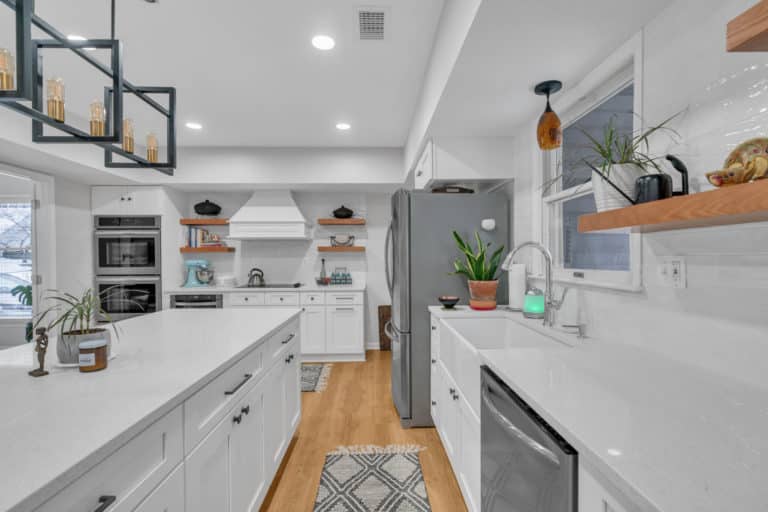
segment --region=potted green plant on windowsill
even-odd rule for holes
[[[22,306],[32,306],[32,285],[18,285],[11,290],[12,296],[16,297],[19,302]],[[26,323],[25,334],[25,341],[28,343],[33,339],[33,325],[31,321]]]
[[[592,185],[597,211],[601,212],[629,206],[630,202],[615,188],[617,187],[628,197],[634,199],[636,195],[636,179],[646,174],[665,173],[659,162],[662,157],[655,157],[650,154],[650,140],[653,135],[664,131],[674,137],[678,133],[667,126],[677,114],[658,124],[638,133],[623,133],[615,127],[613,117],[603,129],[602,139],[598,139],[584,129],[580,130],[589,141],[587,149],[595,155],[591,158],[585,158],[585,162],[592,170]]]
[[[458,248],[462,252],[464,259],[455,259],[453,275],[464,275],[468,280],[468,285],[470,293],[470,308],[477,310],[492,310],[496,308],[497,302],[498,278],[500,260],[504,250],[504,245],[499,248],[488,257],[491,243],[484,243],[481,239],[479,233],[475,231],[476,249],[473,249],[469,243],[463,239],[457,231],[453,231],[453,236]]]
[[[49,332],[58,326],[57,353],[60,364],[77,364],[79,360],[79,344],[85,341],[103,339],[107,341],[108,353],[111,353],[111,335],[109,330],[96,326],[96,317],[99,313],[110,323],[111,319],[101,306],[100,295],[89,288],[80,297],[53,289],[46,299],[55,304],[38,315],[37,326],[51,314],[55,317],[47,325]],[[117,336],[117,328],[114,332]]]

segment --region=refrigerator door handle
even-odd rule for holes
[[[391,221],[388,229],[385,242],[385,271],[388,290],[392,299],[394,295],[394,281],[393,276],[394,272],[394,268],[390,269],[392,265],[392,256],[393,225]]]

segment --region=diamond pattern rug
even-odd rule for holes
[[[335,451],[327,454],[315,502],[314,512],[427,512],[431,511],[418,454],[424,448],[411,445],[391,445],[386,447],[366,446],[341,447]]]
[[[331,372],[332,364],[302,364],[301,380],[302,392],[321,392],[326,389]]]

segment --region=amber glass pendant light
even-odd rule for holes
[[[47,80],[47,115],[58,122],[65,122],[65,99],[64,101],[65,89],[63,79],[59,78],[54,78]]]
[[[105,117],[106,113],[103,102],[99,100],[94,100],[90,105],[90,133],[92,136],[103,137],[105,134]]]
[[[539,147],[543,150],[552,150],[562,147],[562,127],[560,119],[552,109],[550,103],[550,95],[556,93],[562,89],[562,82],[554,80],[539,83],[534,90],[537,95],[546,96],[547,100],[546,108],[539,120],[537,131],[537,136]]]
[[[158,162],[158,143],[157,136],[153,133],[148,133],[146,138],[147,152],[147,160],[152,163]]]
[[[15,90],[14,81],[14,69],[15,65],[13,57],[10,51],[4,48],[0,48],[0,90],[6,91]]]
[[[123,150],[128,153],[133,154],[135,149],[134,128],[132,119],[128,118],[123,119],[123,137],[122,146]]]

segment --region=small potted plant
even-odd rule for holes
[[[639,133],[621,133],[614,124],[613,117],[603,129],[602,140],[599,140],[585,130],[580,130],[589,141],[587,148],[595,157],[584,159],[592,170],[592,185],[597,211],[601,212],[629,206],[630,202],[615,188],[617,187],[628,197],[632,199],[636,198],[636,179],[646,174],[664,173],[659,161],[663,157],[653,157],[650,153],[650,138],[657,132],[666,131],[676,135],[675,131],[666,126],[675,116],[659,124]]]
[[[499,248],[488,257],[491,243],[484,243],[481,239],[479,233],[475,231],[476,249],[472,248],[470,244],[462,238],[458,232],[453,231],[453,236],[459,249],[463,253],[464,259],[458,259],[454,261],[455,275],[464,275],[468,280],[468,285],[470,293],[470,308],[477,310],[492,310],[496,308],[497,302],[498,276],[500,260],[504,250],[504,245]]]
[[[32,285],[18,285],[11,290],[11,294],[16,297],[20,304],[24,306],[32,306]],[[25,339],[28,344],[33,339],[33,325],[31,321],[26,323],[25,335]]]
[[[55,304],[40,314],[37,322],[38,326],[49,314],[54,314],[54,318],[48,325],[48,330],[51,331],[58,326],[57,353],[60,364],[77,364],[79,360],[79,346],[81,342],[98,339],[105,339],[107,343],[108,353],[111,353],[111,338],[110,331],[104,328],[96,327],[95,320],[97,314],[101,314],[111,323],[111,318],[102,308],[99,294],[88,288],[80,297],[53,289],[46,299],[54,302]]]

